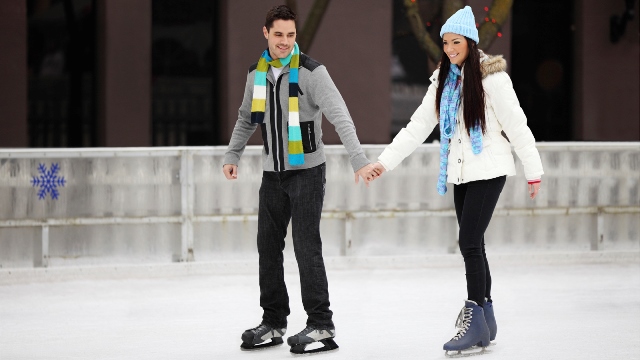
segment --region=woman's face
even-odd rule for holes
[[[453,33],[445,33],[443,36],[443,50],[449,58],[451,63],[460,66],[466,59],[468,55],[469,51],[467,41],[465,37],[461,35]]]

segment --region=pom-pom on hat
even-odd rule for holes
[[[478,31],[476,27],[475,19],[470,6],[465,6],[464,8],[459,10],[448,19],[442,27],[440,33],[441,38],[446,33],[453,33],[461,35],[473,40],[478,44],[479,40]]]

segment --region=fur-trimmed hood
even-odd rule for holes
[[[496,55],[494,56],[485,54],[482,50],[479,50],[480,54],[480,57],[482,76],[483,79],[492,74],[500,72],[505,71],[507,66],[506,61],[503,57],[503,55]]]

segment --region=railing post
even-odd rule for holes
[[[345,237],[341,256],[351,256],[352,252],[353,221],[355,220],[354,216],[349,212],[346,212],[344,217],[345,221]]]
[[[604,240],[604,214],[601,208],[599,206],[597,214],[597,238],[592,239],[591,248],[592,251],[596,251],[603,250]]]
[[[451,254],[455,254],[458,252],[459,246],[459,233],[460,233],[459,229],[459,225],[457,221],[455,223],[455,236],[454,238],[455,240],[451,242],[447,249],[447,253]],[[455,217],[455,213],[454,211],[454,215]]]
[[[192,222],[194,201],[193,166],[193,156],[192,152],[185,149],[181,153],[180,181],[181,185],[181,209],[182,218],[181,241],[181,253],[178,261],[183,262],[194,261],[193,242],[193,226]]]
[[[40,243],[34,246],[34,267],[48,267],[49,263],[48,264],[49,254],[49,225],[43,225],[41,229],[41,239]]]

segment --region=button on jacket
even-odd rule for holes
[[[500,56],[489,56],[481,53],[482,82],[485,93],[485,109],[486,131],[482,138],[483,150],[478,154],[473,154],[470,137],[464,125],[463,116],[463,106],[461,101],[457,115],[457,127],[450,144],[447,169],[447,183],[459,184],[480,180],[490,179],[505,175],[512,176],[516,174],[514,159],[511,150],[511,144],[523,164],[526,180],[540,179],[543,172],[542,163],[535,145],[535,138],[526,124],[527,119],[520,106],[510,78],[505,71],[507,62]],[[402,129],[378,159],[387,170],[392,170],[407,156],[413,152],[430,134],[438,123],[435,98],[437,90],[439,69],[437,69],[430,78],[431,84],[421,104],[414,113],[408,125]],[[502,136],[503,130],[509,140]]]

